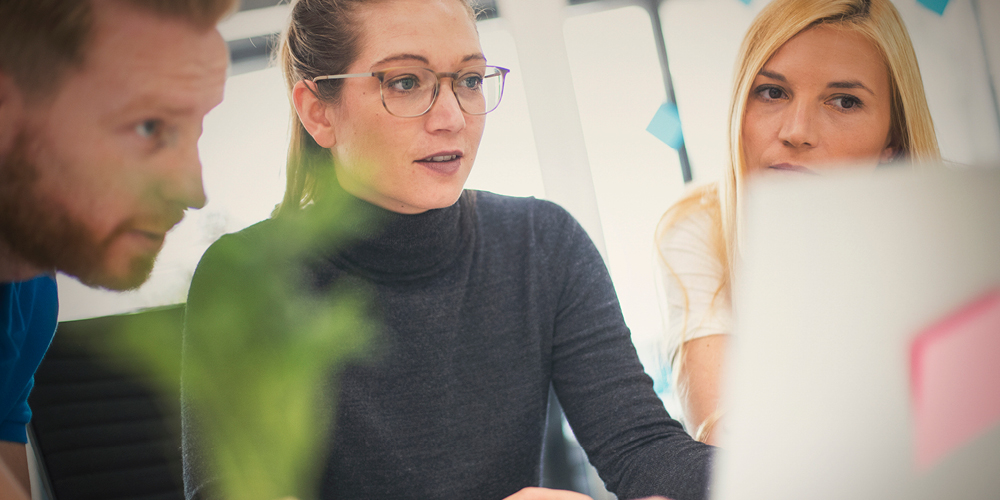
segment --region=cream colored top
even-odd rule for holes
[[[679,221],[665,233],[657,244],[659,251],[657,257],[660,307],[665,323],[665,361],[673,365],[681,342],[716,334],[730,334],[732,330],[732,314],[731,295],[728,287],[717,294],[725,272],[722,265],[716,258],[711,239],[712,219],[707,212],[699,211]]]

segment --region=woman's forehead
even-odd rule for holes
[[[761,72],[769,71],[781,73],[798,69],[808,70],[810,77],[865,79],[876,85],[883,83],[888,84],[888,71],[880,50],[870,39],[857,30],[835,25],[821,24],[802,31],[784,43],[769,59],[764,65]]]
[[[369,4],[359,8],[357,20],[362,25],[360,35],[361,43],[357,66],[367,69],[371,66],[387,60],[409,58],[416,62],[423,60],[432,67],[453,65],[465,62],[475,56],[481,62],[482,52],[474,20],[470,16],[464,3],[459,0],[392,0]]]

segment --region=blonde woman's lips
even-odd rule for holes
[[[769,169],[781,171],[796,172],[813,175],[819,175],[814,171],[804,166],[785,163],[780,163],[768,167]]]

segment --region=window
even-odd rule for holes
[[[567,18],[564,30],[573,82],[603,230],[609,266],[626,319],[645,366],[655,366],[652,358],[662,327],[654,280],[654,231],[661,215],[682,192],[684,187],[677,152],[646,131],[646,127],[666,96],[650,18],[647,10],[637,5],[580,14]],[[590,3],[579,8],[594,8]]]

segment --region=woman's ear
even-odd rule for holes
[[[880,155],[879,160],[879,164],[886,164],[892,162],[897,156],[897,148],[892,145],[885,147]]]
[[[315,92],[315,83],[303,80],[299,80],[292,89],[292,101],[299,119],[308,133],[312,136],[318,145],[324,148],[332,148],[336,143],[336,139],[333,124],[330,118],[330,105],[318,98]]]

